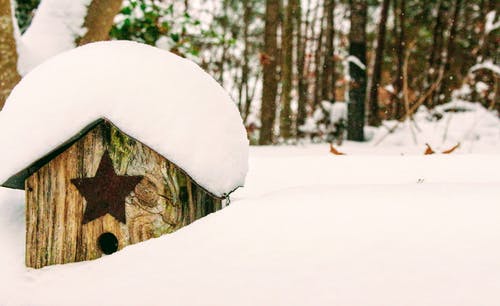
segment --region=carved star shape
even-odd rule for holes
[[[90,178],[79,178],[71,179],[71,183],[77,188],[81,195],[85,198],[87,202],[82,223],[85,224],[107,214],[108,213],[122,223],[126,224],[125,203],[125,198],[133,191],[135,187],[141,180],[144,176],[125,176],[117,175],[114,169],[109,153],[106,151],[102,157],[95,176]]]

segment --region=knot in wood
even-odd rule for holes
[[[160,179],[150,175],[146,175],[143,180],[136,186],[135,191],[135,195],[140,205],[152,208],[158,205],[160,201],[160,196],[158,195],[162,190],[162,185]]]

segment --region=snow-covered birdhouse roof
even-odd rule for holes
[[[243,124],[237,109],[229,96],[217,82],[194,63],[163,50],[142,44],[125,41],[113,41],[90,44],[67,52],[50,59],[33,70],[15,87],[0,114],[0,162],[0,181],[5,187],[24,188],[7,182],[30,174],[30,166],[39,165],[101,119],[106,118],[126,133],[148,146],[181,168],[200,185],[216,196],[224,196],[243,184],[248,168],[248,142]]]

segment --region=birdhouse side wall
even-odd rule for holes
[[[118,250],[131,244],[172,232],[204,216],[221,208],[221,200],[213,196],[198,185],[178,167],[148,147],[130,137],[105,120],[89,132],[69,148],[41,168],[27,179],[25,183],[27,208],[26,213],[27,228],[26,239],[26,265],[35,268],[51,265],[95,259],[103,255],[97,241],[102,233],[110,232],[118,238]],[[125,200],[126,223],[122,223],[109,214],[86,223],[82,222],[87,202],[71,182],[72,179],[94,177],[102,157],[107,150],[117,175],[136,176],[144,177]]]

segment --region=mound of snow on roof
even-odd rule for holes
[[[162,50],[135,42],[115,41],[90,44],[61,54],[40,65],[23,78],[13,91],[0,114],[0,142],[2,146],[0,153],[0,182],[4,181],[63,143],[90,123],[102,117],[107,118],[126,133],[139,140],[182,168],[199,184],[215,195],[222,196],[243,185],[248,167],[248,142],[243,124],[236,107],[229,96],[217,82],[194,63]]]

